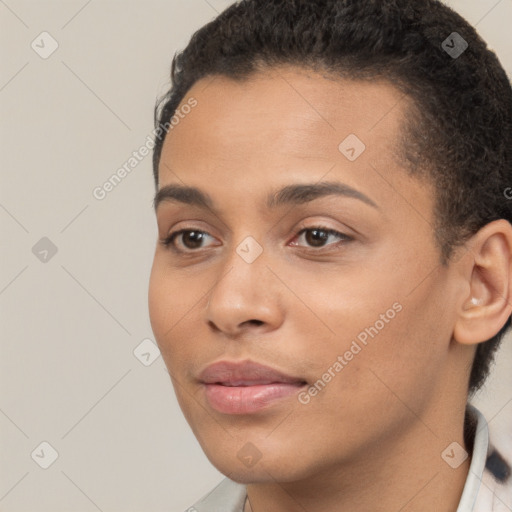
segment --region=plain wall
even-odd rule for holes
[[[147,309],[147,288],[157,230],[151,205],[154,191],[150,156],[146,157],[101,201],[93,195],[146,141],[153,129],[154,99],[166,90],[172,55],[186,44],[191,34],[231,3],[223,0],[101,0],[37,1],[7,0],[0,2],[0,94],[1,159],[0,212],[2,259],[0,270],[0,315],[2,332],[0,354],[0,510],[12,512],[183,511],[224,477],[208,462],[181,413],[161,356],[147,367],[133,353],[144,339],[153,340]],[[512,57],[510,26],[512,7],[511,0],[460,0],[449,3],[472,23],[495,50],[510,76]],[[498,368],[476,402],[497,430],[512,426],[512,345],[508,337],[498,356]],[[58,458],[46,470],[39,466],[52,455],[44,440],[58,452]],[[47,31],[59,46],[47,59],[39,56],[51,50],[52,40],[42,32]]]

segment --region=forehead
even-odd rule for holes
[[[408,98],[386,81],[358,81],[325,76],[313,71],[291,67],[281,67],[255,73],[242,81],[236,81],[223,76],[209,76],[195,83],[181,103],[194,96],[199,105],[181,122],[180,130],[173,130],[166,140],[168,146],[179,145],[183,138],[194,136],[201,140],[201,151],[221,151],[226,148],[232,149],[242,142],[245,155],[252,145],[255,152],[263,148],[280,149],[302,157],[330,158],[338,155],[338,144],[346,135],[353,133],[366,143],[375,145],[380,142],[388,143],[398,135],[408,107]],[[313,143],[304,145],[305,140]]]
[[[387,81],[357,81],[324,76],[316,72],[292,67],[281,67],[254,74],[240,82],[223,76],[208,76],[195,83],[183,99],[182,106],[192,98],[198,103],[169,133],[165,139],[160,162],[160,185],[180,183],[214,191],[219,198],[233,200],[233,191],[244,190],[244,200],[269,190],[261,184],[273,183],[271,188],[291,183],[319,181],[328,174],[329,180],[337,180],[364,191],[368,196],[395,204],[398,199],[396,194],[400,187],[407,196],[414,192],[424,196],[425,190],[409,190],[419,186],[406,176],[398,150],[402,140],[402,129],[411,100]],[[354,146],[357,158],[352,160],[343,151]],[[419,199],[428,211],[428,198]]]

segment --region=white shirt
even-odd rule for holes
[[[498,454],[491,459],[496,463],[485,465],[490,455],[497,453],[490,449],[488,425],[483,415],[474,407],[470,405],[469,409],[476,418],[476,429],[470,466],[459,504],[456,512],[512,512],[512,476],[510,476],[510,468]],[[243,510],[247,495],[246,485],[235,482],[226,477],[214,488],[185,512],[243,512]],[[502,476],[508,472],[508,477],[505,481],[501,481],[494,476]]]

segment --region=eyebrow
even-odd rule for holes
[[[266,205],[267,209],[273,209],[287,204],[296,205],[304,204],[319,198],[333,195],[347,197],[357,199],[370,206],[378,210],[379,208],[376,203],[364,194],[346,184],[338,182],[321,182],[310,184],[298,184],[288,185],[276,191],[269,194],[266,199]],[[153,200],[155,211],[162,202],[176,202],[214,211],[216,211],[212,198],[205,192],[195,187],[181,185],[179,184],[171,184],[163,187],[155,193],[154,202]]]

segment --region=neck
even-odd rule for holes
[[[442,459],[441,454],[454,440],[464,448],[464,409],[457,414],[458,423],[444,424],[432,416],[428,424],[419,421],[404,435],[359,452],[356,460],[346,461],[337,465],[323,468],[307,479],[295,482],[267,482],[247,485],[248,499],[243,512],[262,512],[268,510],[275,512],[294,512],[301,509],[310,512],[338,512],[342,511],[359,512],[388,512],[392,510],[403,512],[454,512],[457,508],[469,470],[470,456],[455,470]],[[431,429],[426,425],[436,425],[435,429]]]

